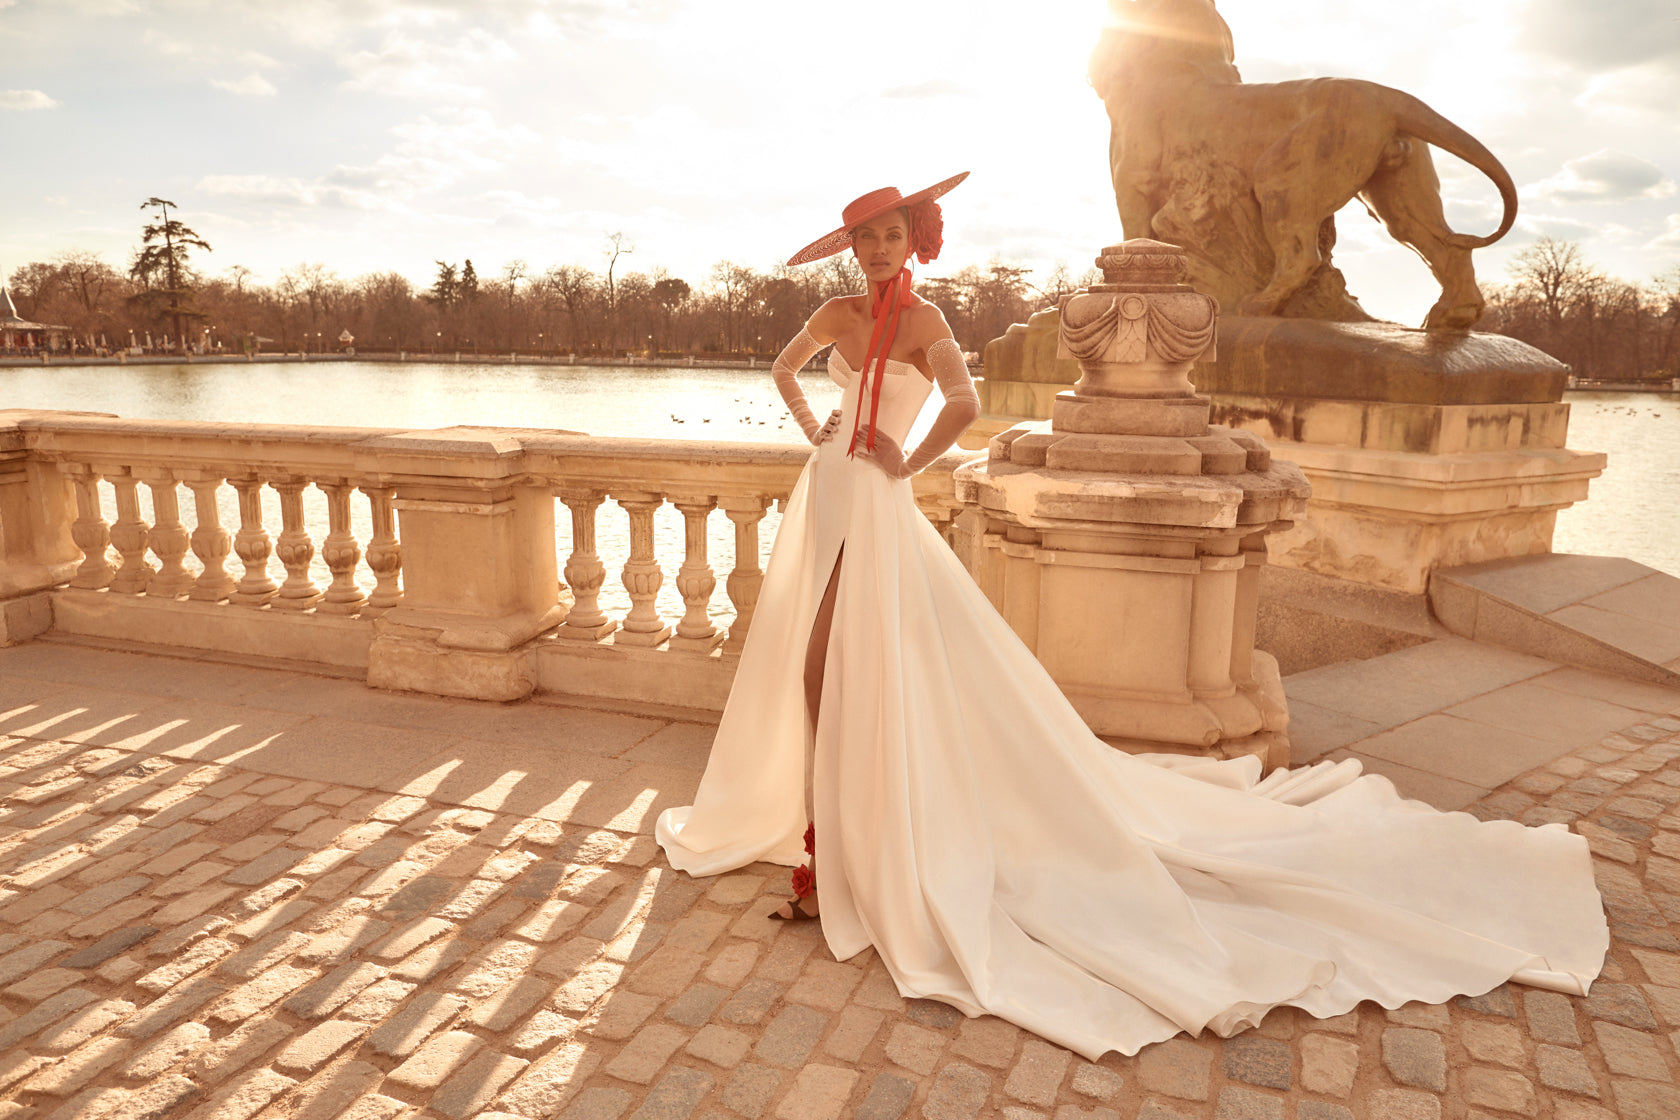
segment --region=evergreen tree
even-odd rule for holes
[[[184,317],[200,318],[200,313],[183,305],[182,297],[190,295],[190,289],[184,284],[188,275],[187,254],[193,248],[212,251],[211,246],[194,231],[169,215],[170,208],[179,209],[176,203],[153,196],[141,204],[142,210],[157,208],[160,220],[144,225],[142,232],[142,245],[130,270],[130,275],[141,283],[147,291],[142,293],[157,292],[167,299],[176,339],[184,351],[185,343],[182,321]],[[160,290],[155,283],[161,277],[163,286]]]

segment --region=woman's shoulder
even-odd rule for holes
[[[916,302],[906,310],[904,325],[900,331],[901,337],[912,342],[915,349],[921,350],[941,338],[952,337],[952,332],[940,308],[935,304],[923,298],[918,294]]]
[[[809,324],[815,334],[819,329],[826,328],[826,333],[832,336],[842,332],[860,312],[866,313],[867,309],[864,303],[864,297],[860,295],[842,295],[830,298],[811,315]]]

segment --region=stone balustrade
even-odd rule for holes
[[[550,430],[466,428],[419,431],[131,420],[85,413],[0,411],[0,644],[47,633],[218,655],[297,662],[389,687],[500,701],[539,690],[610,702],[721,709],[762,583],[760,533],[767,511],[790,493],[808,453],[797,446],[603,438]],[[950,470],[970,456],[959,452],[915,479],[917,503],[947,537],[958,510]],[[617,617],[601,603],[609,578],[602,539],[627,558],[619,575],[630,606]],[[654,514],[667,505],[682,517],[681,556],[660,554]],[[712,526],[726,518],[735,544],[729,560],[711,555]],[[657,599],[668,578],[681,595],[681,617],[662,617]]]

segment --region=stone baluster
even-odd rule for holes
[[[179,485],[173,473],[162,468],[135,472],[137,477],[146,482],[152,496],[154,523],[149,534],[150,549],[160,562],[160,567],[147,586],[147,595],[158,598],[178,598],[187,594],[196,583],[196,576],[183,565],[190,545],[189,533],[179,517]]]
[[[302,506],[302,492],[309,484],[309,480],[300,476],[278,476],[269,482],[280,496],[282,530],[276,544],[276,553],[288,574],[273,605],[279,608],[298,610],[312,608],[322,599],[322,593],[310,578],[309,567],[316,551],[305,527]]]
[[[738,497],[725,495],[718,501],[735,528],[735,564],[726,582],[727,592],[736,613],[722,648],[725,655],[738,655],[744,647],[764,578],[760,563],[759,526],[771,502],[771,498],[759,496]]]
[[[217,499],[223,477],[215,474],[205,475],[188,474],[183,480],[193,494],[196,514],[196,525],[190,536],[191,549],[203,568],[187,596],[194,601],[215,602],[228,599],[237,583],[225,565],[232,548],[233,537],[221,523]]]
[[[614,500],[625,510],[629,518],[631,551],[622,573],[624,586],[632,604],[616,640],[620,645],[657,646],[670,636],[671,629],[657,612],[656,597],[664,578],[654,554],[652,521],[654,513],[663,503],[663,496],[652,492],[630,492],[614,496]]]
[[[676,577],[676,585],[685,603],[685,612],[671,639],[671,648],[707,653],[724,640],[725,635],[710,620],[708,607],[717,582],[707,556],[707,521],[709,514],[716,506],[716,500],[709,496],[673,496],[672,502],[685,518],[685,555]]]
[[[346,479],[320,479],[315,484],[327,495],[329,531],[322,543],[322,557],[333,576],[319,607],[322,612],[336,614],[355,614],[361,610],[368,599],[355,582],[355,569],[361,558],[361,550],[351,530],[349,500],[353,487]]]
[[[139,594],[146,591],[155,571],[146,558],[151,526],[141,517],[138,496],[138,479],[126,471],[120,473],[112,472],[108,475],[115,491],[118,520],[111,526],[111,539],[121,558],[121,562],[109,585],[112,591],[127,594]]]
[[[264,482],[254,475],[229,480],[237,492],[240,512],[240,527],[234,538],[233,546],[244,565],[244,574],[232,596],[232,602],[245,605],[259,606],[274,600],[279,588],[268,574],[268,563],[272,550],[271,538],[262,522],[261,491]]]
[[[73,478],[78,514],[71,527],[72,540],[84,555],[70,585],[78,588],[95,589],[108,587],[117,568],[109,560],[110,527],[103,515],[98,488],[101,477],[100,472],[84,464],[68,463],[64,470]]]
[[[361,613],[366,618],[376,617],[402,602],[402,593],[399,580],[402,559],[400,544],[396,535],[393,502],[394,486],[361,486],[361,490],[369,499],[373,532],[367,551],[367,562],[376,579],[376,585]]]
[[[592,491],[561,491],[560,496],[570,512],[572,521],[572,550],[564,568],[564,577],[573,594],[573,604],[559,633],[563,637],[595,641],[609,635],[618,625],[599,608],[598,596],[605,580],[606,571],[596,551],[596,512],[604,497],[601,493]]]

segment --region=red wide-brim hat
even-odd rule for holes
[[[791,267],[828,257],[849,248],[853,244],[852,232],[855,228],[896,209],[910,207],[922,202],[936,199],[960,184],[970,173],[965,171],[911,195],[901,195],[897,188],[889,187],[870,192],[847,205],[842,212],[843,226],[813,242],[792,256],[787,262]]]

